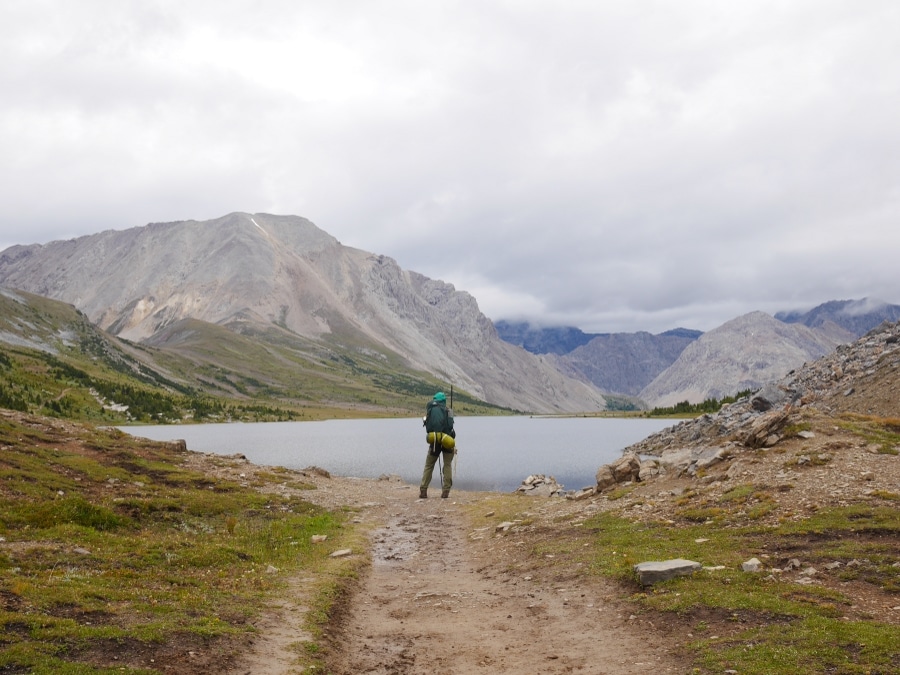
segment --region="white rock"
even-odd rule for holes
[[[762,564],[760,560],[754,557],[749,560],[742,563],[742,570],[745,572],[756,572],[760,570]]]

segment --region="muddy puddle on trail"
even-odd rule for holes
[[[373,537],[373,548],[372,557],[374,566],[378,566],[408,562],[420,556],[433,557],[437,553],[441,553],[443,557],[450,554],[445,547],[447,536],[444,534],[449,526],[446,513],[432,513],[394,516],[386,526],[376,531]],[[422,508],[425,508],[423,499]]]
[[[671,661],[663,648],[649,644],[607,600],[604,589],[569,578],[564,587],[555,579],[543,579],[527,557],[511,556],[509,547],[494,547],[495,537],[471,538],[462,503],[478,500],[477,493],[461,493],[456,500],[432,499],[392,503],[385,526],[372,532],[372,563],[355,593],[329,628],[330,637],[328,671],[337,675],[364,673],[375,675],[453,675],[537,672],[549,674],[582,673],[613,675],[685,672]]]

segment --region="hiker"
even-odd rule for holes
[[[441,456],[443,460],[442,477],[442,498],[448,498],[452,484],[452,462],[455,452],[455,439],[456,435],[453,423],[453,414],[451,409],[447,407],[446,396],[443,392],[437,392],[426,407],[426,413],[423,421],[426,431],[426,439],[428,443],[428,448],[422,480],[420,487],[420,499],[427,499],[427,490],[431,481],[435,464]]]

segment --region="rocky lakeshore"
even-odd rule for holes
[[[900,418],[900,323],[882,325],[854,343],[840,346],[832,353],[764,387],[754,394],[722,408],[719,412],[684,421],[654,434],[624,450],[623,458],[597,471],[597,492],[631,480],[647,481],[659,476],[684,477],[706,484],[738,475],[743,462],[760,455],[760,451],[777,448],[786,441],[801,451],[797,465],[823,464],[835,458],[841,444],[833,438],[839,430],[828,420],[839,415],[875,416],[885,418]],[[879,481],[890,487],[891,475],[882,475]],[[878,448],[866,447],[866,454],[879,455]],[[870,472],[860,467],[856,473],[865,475]],[[803,459],[804,455],[815,455],[817,460]],[[817,432],[810,427],[825,425]]]

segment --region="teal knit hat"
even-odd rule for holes
[[[442,392],[437,392],[434,396],[434,400],[437,401],[446,401],[446,395]]]

